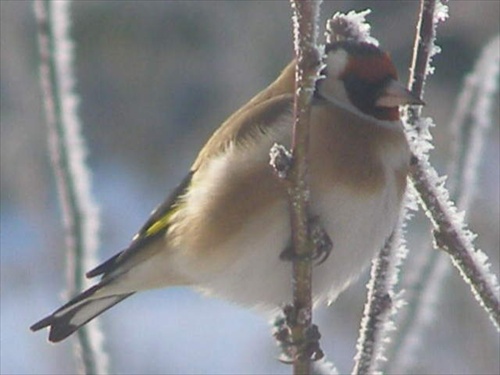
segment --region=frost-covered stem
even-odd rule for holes
[[[434,234],[437,246],[449,253],[454,264],[459,270],[463,278],[470,286],[477,300],[486,311],[496,327],[500,328],[500,302],[495,277],[491,278],[484,273],[479,262],[484,262],[484,254],[478,252],[472,245],[470,237],[465,234],[464,229],[457,227],[450,216],[447,209],[451,206],[450,202],[444,201],[437,191],[435,186],[431,183],[430,172],[431,166],[420,160],[414,158],[411,173],[413,183],[418,192],[421,203],[435,228]]]
[[[89,172],[84,162],[85,156],[84,140],[80,133],[80,122],[76,112],[78,100],[74,92],[74,76],[72,67],[73,55],[73,46],[69,33],[70,24],[69,11],[70,1],[58,1],[38,0],[34,2],[37,24],[40,61],[40,75],[42,94],[44,101],[48,131],[48,137],[51,162],[55,175],[62,212],[67,250],[67,295],[73,296],[85,287],[85,269],[95,263],[94,258],[98,243],[98,210],[90,194],[90,181]],[[88,374],[107,374],[107,357],[102,348],[102,335],[95,324],[81,329],[77,332],[76,350],[79,360],[78,371]]]
[[[368,294],[361,323],[360,333],[357,344],[357,350],[354,368],[351,374],[378,374],[380,361],[384,359],[384,353],[388,330],[392,328],[390,318],[402,304],[399,298],[394,292],[394,287],[398,280],[399,268],[402,260],[406,254],[406,248],[400,249],[404,244],[402,235],[405,215],[402,215],[396,228],[377,257],[372,263],[370,280],[367,286]]]
[[[437,21],[441,20],[435,16],[436,10],[436,6],[439,0],[420,0],[420,6],[417,23],[408,87],[413,94],[417,97],[423,97],[426,80],[432,69],[430,62],[431,58],[437,51],[435,44]],[[439,254],[428,252],[426,259],[419,264],[420,268],[414,288],[409,294],[410,301],[408,303],[409,307],[399,324],[398,333],[393,339],[390,356],[396,362],[401,359],[399,354],[402,349],[402,345],[409,332],[413,328],[412,322],[418,319],[422,309],[419,309],[419,302],[422,303],[421,297],[424,292],[427,279],[433,272],[433,266]],[[417,137],[421,135],[421,129],[419,123],[422,108],[419,106],[410,106],[405,109],[405,119],[412,127],[416,132]],[[386,373],[388,367],[394,362],[389,362],[385,369]]]
[[[466,77],[461,91],[455,105],[455,110],[450,123],[454,149],[450,158],[448,169],[448,187],[451,195],[458,204],[458,208],[467,212],[474,199],[477,178],[484,140],[492,122],[491,117],[495,104],[493,100],[498,91],[498,80],[500,56],[499,48],[500,42],[500,35],[496,35],[484,48],[475,65],[473,72]],[[423,250],[426,255],[425,259],[416,271],[420,275],[419,282],[412,285],[412,292],[408,300],[409,307],[406,315],[400,323],[400,328],[394,344],[393,357],[397,359],[395,365],[389,372],[403,373],[405,369],[429,322],[429,310],[435,309],[442,293],[443,280],[449,272],[449,259],[441,253],[433,252],[430,242]],[[471,113],[471,122],[466,121]],[[467,138],[466,134],[472,135]]]
[[[415,353],[419,346],[425,329],[431,321],[437,308],[443,282],[448,273],[449,267],[449,260],[444,253],[435,251],[427,242],[423,247],[417,250],[422,253],[418,255],[423,259],[411,271],[417,280],[407,288],[409,289],[405,295],[408,306],[402,319],[398,322],[398,328],[397,335],[393,338],[389,357],[391,360],[384,369],[384,373],[390,374],[411,373],[408,369],[412,364],[415,359]]]
[[[409,88],[415,96],[421,98],[423,95],[426,78],[429,72],[429,62],[432,55],[435,36],[435,23],[434,14],[437,0],[421,0],[420,5],[420,9],[417,27],[417,32],[414,45],[414,50],[412,62],[410,70]],[[408,120],[411,124],[416,124],[416,119],[420,117],[421,109],[419,105],[408,108],[407,114]]]
[[[313,248],[309,235],[308,224],[308,208],[309,202],[308,171],[309,127],[310,105],[320,65],[320,57],[317,47],[318,22],[320,1],[314,0],[291,0],[293,12],[293,21],[294,43],[296,58],[296,90],[294,100],[294,125],[292,147],[292,165],[288,175],[289,185],[290,213],[292,236],[292,244],[296,258],[293,262],[293,303],[298,319],[297,324],[292,329],[292,342],[297,343],[304,342],[312,324],[312,263],[311,259]],[[311,357],[300,355],[294,358],[293,368],[294,374],[311,374]]]
[[[391,237],[380,253],[378,257],[374,260],[372,265],[370,281],[368,285],[368,294],[361,325],[360,333],[357,346],[357,353],[355,359],[355,365],[352,374],[373,374],[375,369],[376,357],[376,347],[380,340],[379,334],[381,326],[387,317],[392,305],[392,299],[385,289],[385,285],[384,275],[387,275],[387,271],[389,267],[389,256],[391,251],[392,235]]]
[[[479,252],[473,247],[471,239],[466,229],[458,226],[450,216],[450,212],[454,207],[443,194],[439,194],[431,176],[437,176],[436,172],[428,162],[415,153],[417,139],[411,140],[412,154],[412,166],[410,170],[410,178],[419,195],[420,202],[435,227],[435,236],[438,246],[446,250],[452,257],[453,263],[460,271],[465,281],[469,283],[477,299],[487,312],[497,328],[499,327],[500,313],[500,303],[497,291],[496,278],[492,275],[482,272],[480,263],[484,261],[484,254]],[[410,79],[410,90],[418,97],[422,96],[426,78],[430,69],[429,61],[435,51],[434,39],[438,18],[435,13],[437,0],[422,0],[416,41]],[[407,119],[410,124],[416,127],[417,133],[421,130],[417,125],[420,115],[419,110],[410,107],[407,111]]]

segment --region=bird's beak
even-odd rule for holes
[[[378,98],[375,103],[376,107],[381,107],[392,108],[404,105],[425,105],[425,102],[418,98],[405,87],[397,80],[390,80],[386,85],[380,94]]]

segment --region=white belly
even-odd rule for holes
[[[376,195],[362,197],[353,195],[341,189],[332,190],[329,194],[311,202],[312,215],[319,215],[322,224],[333,242],[333,248],[327,260],[313,269],[313,289],[315,302],[332,300],[355,279],[370,262],[390,234],[396,222],[399,210],[395,182],[390,182],[384,191]],[[274,308],[292,300],[291,262],[280,260],[280,254],[290,243],[290,230],[286,202],[271,207],[259,218],[249,223],[245,230],[232,238],[225,246],[242,254],[234,263],[214,274],[208,275],[199,280],[199,290],[248,306]]]
[[[409,158],[407,146],[403,143],[395,148],[387,146],[380,156],[385,166],[385,187],[370,194],[366,192],[356,193],[344,185],[332,186],[330,190],[315,191],[311,193],[311,214],[317,216],[333,242],[333,248],[327,260],[313,269],[313,289],[315,302],[335,299],[366,267],[381,248],[395,226],[400,208],[395,172],[407,164]],[[280,260],[280,253],[290,245],[290,221],[287,201],[286,197],[270,206],[256,217],[249,217],[244,227],[238,232],[230,235],[217,251],[222,254],[238,254],[229,264],[211,267],[207,259],[196,265],[179,259],[179,269],[193,285],[205,292],[248,306],[275,308],[292,300],[291,261]],[[207,173],[213,174],[209,180],[222,182],[239,174],[247,161],[261,159],[268,163],[268,151],[273,141],[278,138],[275,134],[266,142],[261,142],[258,147],[247,147],[245,155],[233,154],[231,159],[225,156],[211,163]],[[189,203],[195,215],[202,205],[197,203],[212,195],[201,189],[199,194],[194,190]],[[282,143],[287,144],[287,139],[277,139]]]

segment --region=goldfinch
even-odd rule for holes
[[[49,341],[59,342],[95,317],[138,291],[171,286],[188,286],[248,307],[259,307],[272,310],[291,300],[291,263],[279,257],[290,245],[291,233],[286,189],[269,164],[269,151],[275,142],[290,147],[292,127],[295,61],[291,61],[274,82],[228,118],[215,132],[200,152],[186,177],[170,196],[153,213],[133,239],[129,247],[87,273],[88,277],[101,276],[101,280],[31,327],[33,332],[50,326]],[[396,70],[389,56],[378,47],[364,42],[342,41],[326,45],[322,78],[316,84],[310,119],[310,155],[309,178],[311,215],[316,218],[334,243],[329,257],[313,271],[313,295],[315,303],[334,300],[362,271],[381,248],[395,226],[405,190],[410,154],[399,116],[399,106],[423,104],[397,81]]]

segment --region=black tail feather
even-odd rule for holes
[[[37,331],[46,327],[50,327],[49,341],[54,342],[58,342],[66,338],[88,322],[134,293],[130,293],[103,297],[94,299],[90,297],[103,285],[97,285],[92,287],[80,294],[50,315],[44,318],[30,327],[31,331]]]
[[[98,266],[89,271],[85,274],[87,278],[92,278],[96,276],[101,275],[108,271],[116,262],[120,256],[123,252],[124,251],[122,251],[113,256]]]

